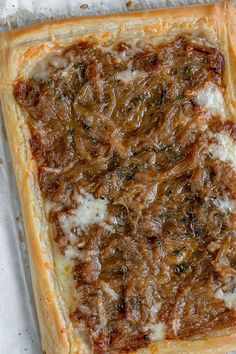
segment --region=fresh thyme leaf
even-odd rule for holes
[[[78,69],[81,71],[85,69],[83,68],[85,68],[83,63],[81,63],[78,65]]]
[[[180,274],[186,271],[188,268],[189,267],[187,263],[182,263],[175,266],[175,272],[176,274]]]
[[[114,308],[116,312],[122,312],[124,309],[124,305],[118,302],[115,302],[114,304]]]
[[[187,247],[184,247],[178,250],[174,250],[173,252],[173,256],[174,255],[178,257],[181,257],[183,254],[186,248]]]
[[[178,71],[177,68],[174,67],[170,69],[169,72],[170,75],[175,75],[177,72]]]
[[[236,294],[236,284],[234,284],[234,285],[231,292],[233,293],[231,294]]]
[[[126,176],[126,180],[128,180],[128,181],[133,179],[133,173],[131,172],[127,172]]]
[[[134,308],[137,312],[138,310],[139,312],[140,308],[142,301],[141,297],[138,295],[135,297],[134,304]]]
[[[161,240],[157,240],[155,244],[155,245],[157,248],[161,248],[163,245],[162,241]]]
[[[136,105],[137,105],[146,98],[150,96],[149,95],[147,92],[144,92],[144,93],[136,97],[132,100],[135,106]]]
[[[163,165],[159,163],[155,163],[155,167],[158,171],[159,170],[163,168]]]

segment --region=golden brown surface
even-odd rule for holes
[[[39,167],[39,184],[45,198],[53,204],[49,219],[56,227],[54,237],[64,255],[69,247],[74,247],[74,276],[78,285],[74,309],[69,310],[74,322],[85,322],[94,343],[95,352],[130,350],[145,346],[150,342],[148,324],[166,323],[168,339],[184,339],[236,324],[235,312],[214,296],[217,289],[223,287],[235,273],[234,264],[234,216],[219,209],[218,200],[235,198],[235,171],[229,163],[212,159],[208,146],[217,142],[213,135],[222,132],[236,139],[236,124],[229,120],[222,122],[222,117],[216,113],[211,114],[197,102],[196,93],[212,84],[224,90],[224,58],[216,48],[195,44],[198,38],[193,41],[180,37],[169,43],[156,46],[138,41],[135,47],[122,41],[109,51],[103,51],[86,42],[65,48],[61,54],[50,61],[45,70],[50,72],[46,78],[16,81],[14,94],[17,101],[29,115],[28,123],[31,131],[30,145]],[[60,219],[75,209],[75,195],[90,193],[96,198],[109,200],[108,212],[112,231],[96,223],[82,231],[73,225],[69,230],[62,227]],[[132,78],[128,82],[118,77],[128,71]],[[104,284],[114,291],[113,296],[104,289]],[[71,240],[69,233],[73,233],[75,239]],[[101,319],[101,305],[104,315]]]

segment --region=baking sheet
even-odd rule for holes
[[[1,110],[0,112],[0,354],[20,354],[24,353],[41,354],[38,325],[34,305],[24,230],[22,220],[20,204],[4,128]],[[89,15],[99,15],[113,12],[121,12],[198,3],[212,2],[213,1],[195,0],[134,0],[130,1],[122,0],[70,0],[66,1],[58,0],[0,0],[0,31],[6,31],[13,28],[21,27],[54,18]]]

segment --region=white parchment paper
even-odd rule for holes
[[[0,354],[41,354],[39,333],[33,298],[24,229],[23,227],[20,204],[7,142],[1,112],[0,110]],[[44,21],[49,19],[88,15],[97,15],[109,13],[131,11],[152,8],[164,7],[197,3],[212,2],[201,0],[135,0],[129,1],[121,0],[19,0],[0,0],[0,32]]]

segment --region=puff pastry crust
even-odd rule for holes
[[[47,354],[86,353],[83,339],[79,337],[68,316],[66,307],[61,297],[55,270],[49,228],[43,206],[43,202],[37,179],[37,167],[30,150],[29,143],[29,130],[22,112],[14,99],[12,85],[19,74],[23,76],[32,64],[58,46],[63,46],[83,38],[96,38],[98,43],[109,37],[118,39],[126,33],[132,33],[133,37],[141,31],[144,35],[151,34],[156,34],[163,40],[179,33],[197,33],[202,31],[208,34],[219,42],[226,61],[226,101],[235,120],[236,118],[236,12],[231,1],[223,2],[208,5],[173,8],[97,17],[87,17],[68,19],[40,24],[30,28],[14,31],[0,35],[1,63],[1,72],[0,94],[6,128],[21,200],[24,220],[26,230],[33,286],[41,333],[43,351]],[[152,344],[147,348],[138,350],[139,353],[225,353],[236,348],[236,327],[234,333],[225,331],[201,338],[187,341],[177,340],[178,341],[161,340]]]

